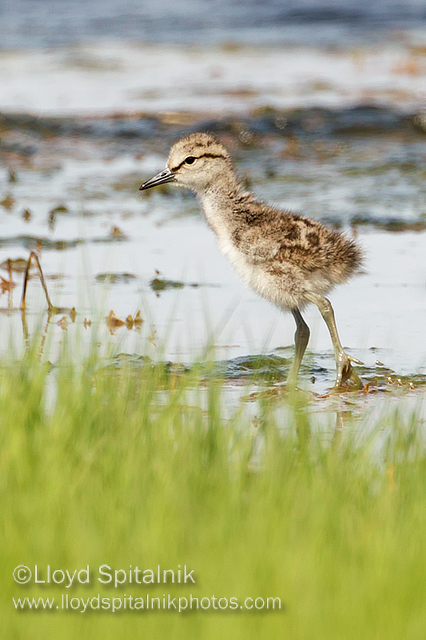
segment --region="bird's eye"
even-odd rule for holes
[[[185,163],[190,165],[194,163],[196,159],[195,157],[190,156],[185,159]]]

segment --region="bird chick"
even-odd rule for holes
[[[141,185],[140,191],[162,184],[171,183],[193,190],[199,197],[208,223],[215,233],[220,247],[244,282],[266,299],[281,309],[292,313],[296,323],[295,354],[287,380],[289,386],[296,386],[301,362],[309,340],[310,331],[300,312],[309,303],[315,304],[326,322],[332,341],[336,362],[336,387],[351,385],[359,389],[362,384],[351,362],[361,363],[345,353],[338,334],[332,305],[326,296],[334,286],[346,282],[362,265],[362,251],[357,244],[340,233],[330,230],[318,221],[287,211],[283,211],[258,201],[252,193],[245,191],[235,175],[230,156],[225,147],[209,134],[194,133],[176,142],[170,151],[166,169]]]

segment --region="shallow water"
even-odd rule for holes
[[[201,356],[207,342],[214,336],[215,359],[230,361],[227,377],[242,379],[245,373],[229,374],[237,358],[247,358],[244,367],[252,366],[250,358],[258,353],[290,358],[294,329],[291,315],[285,315],[244,287],[219,251],[193,195],[170,187],[139,194],[138,184],[163,167],[166,156],[157,152],[158,137],[126,139],[114,134],[113,122],[99,121],[96,126],[109,127],[109,134],[91,136],[77,118],[83,133],[71,135],[56,131],[47,122],[38,122],[44,133],[34,133],[34,124],[10,122],[3,136],[1,186],[4,196],[0,219],[0,263],[27,257],[29,250],[41,246],[41,261],[53,303],[66,309],[49,322],[55,336],[54,343],[81,330],[89,343],[94,326],[100,321],[100,338],[113,352],[142,353],[189,364]],[[331,295],[343,341],[352,355],[366,363],[365,379],[375,378],[376,360],[395,372],[394,378],[425,373],[426,345],[423,338],[426,307],[424,255],[426,251],[424,165],[426,137],[410,125],[366,136],[355,127],[352,133],[297,132],[296,123],[288,135],[262,131],[257,118],[217,123],[217,133],[231,149],[239,170],[249,186],[265,201],[304,212],[357,236],[366,253],[366,269],[346,286],[339,288]],[[329,336],[315,308],[305,314],[313,332],[303,374],[305,383],[320,394],[333,384],[334,366]],[[41,287],[32,279],[29,286],[29,325],[34,327],[44,303]],[[140,310],[144,321],[141,326],[111,326],[105,319],[111,309],[123,320]],[[3,317],[2,349],[12,330],[18,343],[21,330],[16,313]],[[162,151],[176,135],[176,126],[155,123],[163,128]],[[6,147],[30,143],[36,147],[33,154],[21,157]],[[285,378],[288,363],[284,361],[276,380]],[[19,305],[19,285],[13,292],[13,306]],[[73,322],[68,310],[74,308],[78,314]],[[7,292],[2,297],[4,309],[8,307]],[[13,279],[19,284],[23,275],[16,274]],[[352,127],[359,115],[352,113]],[[245,139],[240,132],[253,132]],[[123,129],[123,119],[116,126]]]
[[[202,41],[196,39],[189,20],[189,39],[158,38],[134,40],[105,24],[101,35],[91,32],[100,4],[91,3],[79,41],[74,20],[66,38],[58,26],[55,48],[35,48],[44,42],[43,28],[34,28],[34,39],[0,51],[0,257],[3,278],[8,279],[7,260],[24,260],[32,249],[38,249],[53,305],[63,308],[46,325],[52,347],[44,346],[44,357],[55,361],[58,345],[67,337],[88,346],[95,334],[109,358],[122,353],[189,365],[203,356],[207,343],[214,343],[214,358],[232,387],[254,375],[268,385],[284,381],[292,353],[294,321],[245,288],[222,256],[192,194],[166,187],[140,194],[138,186],[164,166],[169,147],[176,138],[192,130],[208,130],[216,134],[230,150],[244,183],[265,201],[309,215],[358,238],[366,253],[365,271],[331,294],[342,339],[351,354],[364,362],[363,379],[382,394],[422,386],[426,363],[425,325],[426,159],[425,79],[426,73],[426,31],[405,23],[405,32],[388,31],[384,39],[378,26],[367,36],[366,23],[387,4],[361,8],[362,46],[345,37],[345,19],[324,18],[340,35],[336,41],[304,37],[311,27],[323,37],[330,32],[305,19],[293,41],[273,38],[273,18],[259,34],[254,47],[249,26],[238,39],[232,37],[232,19],[225,19],[221,39],[209,32]],[[13,273],[17,286],[9,293],[3,282],[1,349],[6,348],[12,334],[19,353],[26,334],[43,333],[45,300],[35,276],[29,283],[27,325],[22,327],[18,307],[23,273]],[[319,396],[332,387],[335,368],[327,329],[315,309],[307,309],[306,316],[313,333],[302,373],[303,386]],[[76,4],[63,4],[63,12],[77,15]],[[10,33],[22,37],[22,21],[18,20]],[[421,5],[412,5],[412,15],[416,17]],[[139,310],[142,323],[132,322]]]

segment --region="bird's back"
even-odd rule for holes
[[[251,194],[243,194],[234,201],[232,216],[234,223],[231,236],[236,248],[255,263],[263,265],[265,269],[274,269],[285,263],[292,265],[304,273],[306,277],[315,272],[321,271],[330,281],[330,286],[346,281],[362,265],[362,251],[356,243],[342,234],[329,229],[319,222],[300,215],[278,209],[257,201]]]

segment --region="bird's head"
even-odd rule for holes
[[[159,185],[173,182],[178,186],[189,188],[200,194],[208,189],[210,185],[218,181],[224,175],[232,171],[230,156],[224,147],[209,134],[201,133],[194,133],[176,142],[171,148],[165,169],[140,186],[140,191]]]

